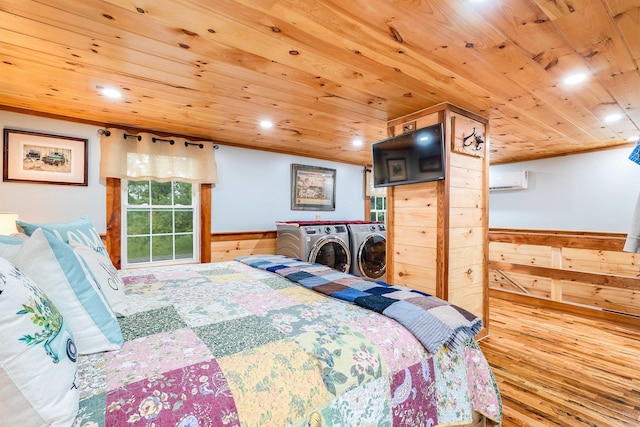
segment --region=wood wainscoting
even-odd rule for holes
[[[230,261],[237,257],[241,256],[261,254],[276,254],[276,230],[270,231],[249,231],[235,232],[211,233],[211,239],[210,246],[211,250],[210,261],[215,262]]]
[[[565,311],[597,318],[638,325],[640,320],[640,254],[622,252],[626,234],[564,231],[499,229],[491,229],[489,233],[489,284],[491,296]]]

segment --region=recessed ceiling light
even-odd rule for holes
[[[352,144],[357,147],[362,146],[363,144],[363,140],[360,138],[355,138],[352,140]]]
[[[575,73],[577,74],[572,74],[567,76],[563,81],[565,84],[570,85],[575,85],[581,83],[585,81],[587,77],[587,73]]]
[[[604,117],[604,121],[609,123],[617,121],[621,119],[622,117],[622,115],[618,113],[614,113]]]
[[[99,87],[99,90],[101,94],[108,98],[113,99],[118,99],[122,97],[121,93],[118,89],[105,87]]]
[[[260,121],[260,127],[264,129],[269,129],[273,127],[273,122],[269,120],[264,120]]]

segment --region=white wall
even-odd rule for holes
[[[106,229],[106,191],[105,187],[98,182],[99,168],[99,153],[100,149],[98,128],[93,126],[27,115],[4,111],[0,111],[0,127],[14,129],[69,136],[88,139],[88,186],[76,186],[26,183],[22,182],[0,182],[0,212],[11,212],[18,213],[21,220],[37,223],[46,222],[59,222],[72,220],[86,214],[92,221],[98,231],[103,233]]]
[[[340,220],[363,219],[364,211],[364,167],[340,163],[239,148],[221,145],[215,153],[220,182],[212,191],[212,231],[274,230],[276,221],[297,220],[314,220],[318,217],[322,220]],[[336,169],[336,211],[291,211],[291,163]]]
[[[529,189],[520,191],[498,192],[490,192],[489,227],[585,231],[618,232],[627,232],[640,188],[640,166],[627,159],[633,148],[629,148],[610,150],[532,161],[492,166],[490,172],[529,170]]]
[[[364,212],[363,179],[363,168],[358,166],[221,145],[215,152],[220,181],[212,191],[212,232],[263,230],[275,230],[275,222],[285,220],[314,220],[318,214],[322,220],[363,219]],[[0,127],[46,133],[57,134],[88,139],[88,187],[78,186],[39,184],[15,182],[0,182],[0,212],[17,212],[21,220],[38,223],[69,221],[86,214],[100,233],[106,232],[106,189],[99,181],[99,167],[100,149],[98,127],[66,121],[45,118],[0,110]],[[290,211],[290,178],[291,162],[336,169],[336,211]]]

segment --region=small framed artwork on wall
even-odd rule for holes
[[[396,158],[394,159],[387,159],[387,165],[389,181],[390,182],[406,181],[407,177],[406,160],[403,158]]]
[[[3,181],[84,186],[88,186],[87,153],[87,139],[4,128],[4,134]]]
[[[331,211],[335,210],[336,170],[326,168],[296,164],[292,164],[291,169],[291,210],[308,210]]]

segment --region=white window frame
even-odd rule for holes
[[[383,196],[370,196],[370,204],[369,215],[369,219],[371,219],[371,215],[372,213],[376,213],[376,218],[378,213],[383,212],[384,214],[384,223],[386,223],[387,215],[387,206],[388,200],[386,196],[382,197]],[[384,209],[375,209],[375,199],[378,199],[377,198],[385,199],[384,202]],[[372,202],[371,199],[374,199]]]
[[[135,263],[129,263],[128,259],[127,242],[127,220],[128,208],[143,208],[154,209],[148,205],[128,205],[128,180],[122,179],[121,182],[121,269],[136,268],[155,266],[162,266],[186,264],[191,264],[200,262],[200,195],[200,185],[192,183],[192,205],[184,207],[193,209],[194,220],[193,223],[193,258],[185,258],[175,259],[175,246],[174,249],[174,259],[163,261],[154,261]],[[162,205],[173,210],[180,209],[182,205]],[[132,181],[144,181],[139,178]],[[151,179],[146,181],[155,181]]]

